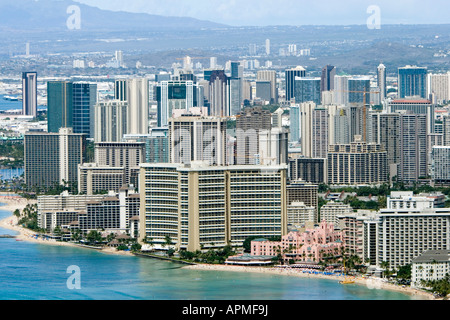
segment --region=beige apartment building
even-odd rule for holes
[[[175,164],[142,164],[140,176],[141,213],[140,218],[140,240],[152,239],[155,249],[164,249],[167,237],[171,240],[173,246],[180,250],[194,251],[204,249],[225,247],[228,243],[234,246],[241,246],[246,238],[250,236],[266,237],[281,236],[287,233],[286,178],[287,166],[209,166],[204,162],[191,162],[191,165]]]

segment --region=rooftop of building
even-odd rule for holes
[[[412,263],[431,263],[435,261],[436,262],[450,262],[450,250],[428,250],[430,251],[426,251],[416,258],[412,260]]]

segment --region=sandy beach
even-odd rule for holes
[[[236,266],[234,265],[214,265],[198,264],[183,267],[188,269],[199,270],[224,271],[229,272],[240,272],[261,273],[275,275],[293,276],[305,278],[324,279],[338,281],[343,280],[343,277],[337,276],[333,276],[304,272],[298,269],[267,267]],[[355,284],[367,286],[368,288],[376,290],[376,289],[394,291],[400,292],[411,295],[418,300],[438,300],[432,294],[409,287],[403,287],[388,283],[380,279],[358,277],[360,278],[353,278]]]

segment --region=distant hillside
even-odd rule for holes
[[[86,5],[69,0],[21,0],[16,2],[9,0],[0,0],[0,31],[15,31],[20,32],[31,30],[35,32],[44,31],[54,31],[56,32],[68,30],[67,25],[67,21],[72,14],[68,9],[71,5],[79,6],[81,15],[81,30],[86,32],[95,31],[130,31],[137,30],[141,31],[150,29],[155,30],[164,30],[181,28],[186,29],[219,28],[224,26],[222,25],[207,21],[203,21],[191,18],[173,17],[167,17],[155,15],[134,13],[108,11]]]

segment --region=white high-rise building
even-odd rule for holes
[[[335,228],[340,228],[339,221],[339,216],[343,215],[347,215],[353,212],[353,210],[351,206],[350,205],[339,202],[330,201],[321,207],[320,212],[320,221],[326,220],[329,224],[330,223],[334,224]]]
[[[138,78],[134,79],[130,79],[127,83],[129,112],[128,115],[128,133],[133,134],[147,134],[149,131],[149,83],[148,79],[144,78]]]
[[[60,184],[64,184],[64,182],[77,181],[77,170],[74,170],[83,159],[83,151],[84,147],[83,139],[83,135],[79,134],[74,134],[72,128],[60,128],[59,133],[59,172],[60,170],[59,176]]]
[[[433,146],[431,155],[432,167],[432,173],[431,175],[433,180],[436,185],[450,185],[450,146]]]
[[[388,262],[390,268],[396,268],[410,264],[413,260],[428,250],[448,250],[450,243],[450,210],[447,208],[440,208],[424,209],[420,210],[411,208],[412,209],[381,209],[379,214],[378,235],[378,241],[377,266],[384,262]]]
[[[215,69],[217,66],[217,57],[210,57],[210,69]]]
[[[351,77],[345,75],[341,76],[337,75],[334,78],[335,83],[334,84],[334,104],[345,105],[347,105],[349,101],[349,86],[348,82]]]
[[[95,105],[95,131],[94,138],[95,142],[121,142],[124,135],[128,133],[128,119],[127,121],[128,113],[128,104],[126,101],[112,100],[110,101],[100,102]]]
[[[428,96],[432,95],[432,103],[437,104],[442,104],[446,103],[450,101],[450,72],[442,74],[427,74],[428,78],[427,85],[428,86],[427,91]]]
[[[377,83],[378,91],[380,92],[379,95],[381,101],[385,100],[387,96],[387,92],[386,73],[386,67],[382,64],[380,64],[377,69]]]
[[[119,67],[123,67],[124,66],[123,61],[123,52],[119,50],[115,52],[115,59],[117,62]]]
[[[265,44],[266,55],[270,55],[271,51],[271,48],[270,39],[266,39]]]
[[[189,164],[193,161],[204,161],[211,165],[227,165],[226,150],[227,145],[226,124],[226,119],[218,117],[203,117],[182,116],[169,119],[169,155],[171,163]]]

